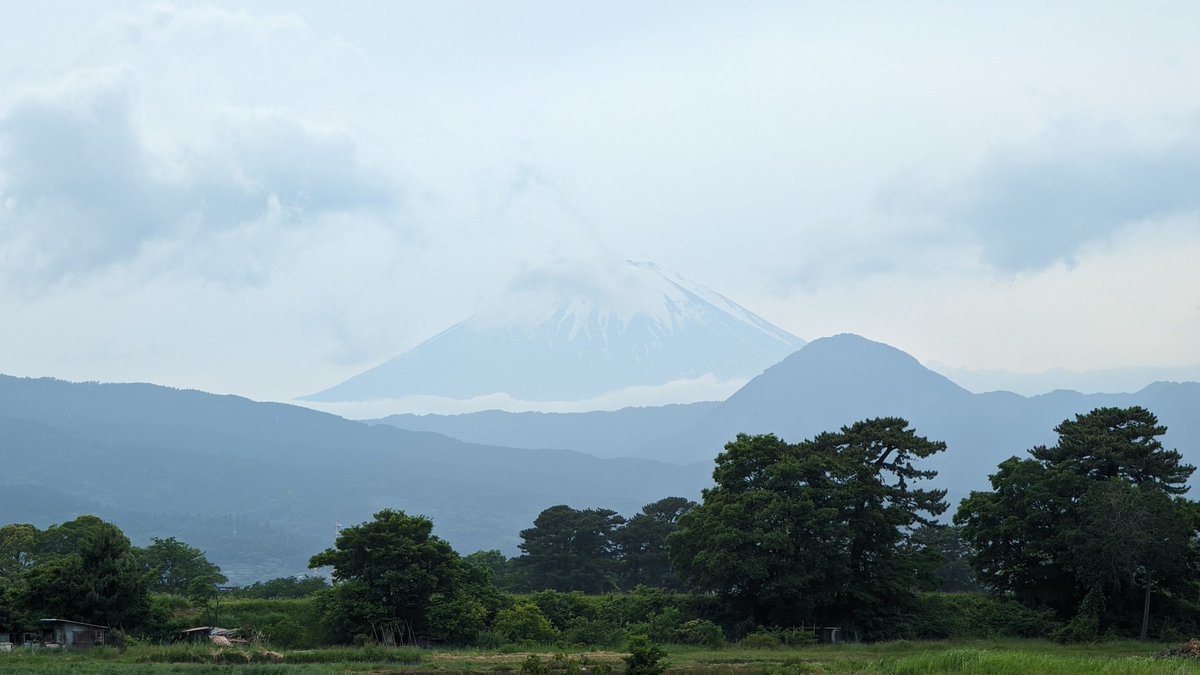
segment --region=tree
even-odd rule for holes
[[[520,574],[516,560],[507,558],[500,550],[493,549],[484,551],[477,551],[462,557],[463,561],[487,569],[490,574],[491,582],[499,590],[510,592],[517,591],[521,585]]]
[[[913,589],[929,572],[928,559],[908,543],[910,530],[945,510],[944,491],[913,488],[915,482],[934,477],[934,472],[915,468],[914,463],[944,449],[946,445],[917,436],[900,417],[866,420],[797,444],[789,444],[772,435],[756,436],[740,435],[717,457],[713,488],[703,491],[703,504],[681,517],[677,531],[668,537],[667,544],[678,573],[693,590],[721,595],[732,613],[755,624],[792,625],[816,620],[850,622],[869,630],[913,598]]]
[[[935,576],[938,583],[930,590],[939,590],[951,593],[975,593],[984,590],[976,580],[969,562],[972,552],[970,548],[962,539],[959,527],[936,524],[920,526],[913,531],[911,538],[912,545],[931,556],[936,561]]]
[[[1187,480],[1195,470],[1194,466],[1181,463],[1183,457],[1178,451],[1164,449],[1158,437],[1166,433],[1166,427],[1159,425],[1156,416],[1144,408],[1135,406],[1127,408],[1098,408],[1085,415],[1077,415],[1075,420],[1065,420],[1054,429],[1059,438],[1055,447],[1038,446],[1030,450],[1030,455],[1044,466],[1054,468],[1076,476],[1093,480],[1117,479],[1136,485],[1152,486],[1174,496],[1188,491]]]
[[[1145,619],[1152,587],[1170,595],[1191,597],[1195,574],[1200,568],[1196,544],[1199,521],[1195,504],[1178,496],[1187,490],[1186,481],[1195,468],[1185,464],[1177,451],[1164,449],[1157,438],[1166,432],[1153,414],[1141,407],[1097,409],[1057,425],[1058,441],[1053,447],[1039,446],[1029,450],[1029,457],[1004,460],[990,479],[992,491],[974,492],[962,502],[954,520],[975,552],[971,561],[979,580],[998,592],[1010,593],[1029,606],[1052,608],[1065,618],[1078,614],[1090,632],[1110,627],[1130,631]],[[1074,631],[1077,637],[1087,637],[1087,632]]]
[[[41,533],[35,526],[27,524],[10,524],[0,527],[0,579],[14,581],[24,572],[33,566],[37,554]]]
[[[407,515],[401,511],[386,509],[375,514],[372,521],[343,529],[333,547],[311,557],[309,568],[333,567],[332,576],[337,583],[331,591],[334,597],[327,604],[327,622],[335,625],[335,631],[343,635],[370,631],[387,644],[427,632],[427,612],[435,594],[452,594],[459,572],[458,557],[449,544],[432,534],[432,522],[424,517]]]
[[[61,548],[46,561],[25,572],[22,604],[30,613],[79,620],[122,628],[128,630],[141,627],[148,617],[149,609],[145,576],[134,556],[129,541],[117,527],[92,516],[82,516],[74,521],[48,529],[47,533],[71,533],[70,546]],[[56,537],[51,543],[60,543],[68,540]]]
[[[73,520],[48,527],[38,538],[38,548],[34,558],[34,564],[79,552],[86,538],[110,525],[95,515],[81,515]]]
[[[644,506],[641,512],[635,515],[614,533],[614,539],[622,569],[622,587],[626,590],[631,590],[639,585],[682,590],[682,583],[675,574],[670,562],[666,542],[667,536],[676,529],[680,518],[698,505],[693,501],[678,497],[669,497]]]
[[[237,590],[238,597],[265,599],[295,599],[304,598],[329,588],[329,584],[323,577],[317,576],[303,575],[301,576],[281,577],[264,581],[260,581]]]
[[[516,560],[523,577],[523,585],[532,590],[582,591],[586,593],[599,593],[617,590],[619,573],[616,548],[613,541],[615,531],[625,520],[614,511],[606,509],[577,510],[565,505],[557,505],[546,509],[537,517],[532,528],[521,531],[522,543],[518,546],[525,554]]]
[[[150,546],[137,551],[137,556],[148,575],[150,592],[183,595],[209,595],[220,584],[227,582],[219,567],[207,560],[204,552],[172,537],[165,539],[154,537]]]

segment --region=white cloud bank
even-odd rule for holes
[[[290,2],[285,11],[235,9],[225,2],[5,7],[0,14],[0,373],[106,380],[143,380],[282,400],[323,388],[396,355],[472,312],[498,287],[575,259],[649,259],[712,287],[803,338],[856,331],[952,368],[1022,370],[1196,365],[1200,357],[1200,205],[1193,187],[1200,176],[1200,43],[1193,34],[1200,12],[1192,3],[1163,3],[1152,12],[1132,3],[1007,3],[1001,8],[916,2],[867,7],[840,3],[665,4],[386,4],[364,8]]]

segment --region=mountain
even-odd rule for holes
[[[462,552],[498,548],[515,555],[520,532],[546,507],[564,503],[580,508],[601,506],[632,514],[645,504],[670,495],[697,498],[710,473],[706,465],[678,466],[640,459],[600,459],[575,451],[514,449],[467,443],[435,434],[368,425],[299,407],[141,384],[82,384],[0,376],[0,522],[32,522],[42,527],[89,512],[112,520],[141,546],[154,536],[173,536],[201,548],[237,583],[305,571],[308,557],[331,545],[335,523],[355,524],[386,506],[432,517],[436,532]]]
[[[484,413],[436,418],[388,418],[382,421],[393,425],[421,424],[450,436],[477,434],[481,428],[491,428],[513,446],[536,447],[550,437],[566,447],[582,449],[595,429],[620,426],[625,447],[608,447],[609,454],[684,464],[709,463],[737,433],[772,433],[793,442],[867,418],[883,416],[905,416],[920,434],[948,443],[948,449],[930,462],[940,473],[937,483],[950,490],[952,503],[974,489],[987,489],[987,477],[1003,459],[1056,439],[1053,428],[1063,420],[1099,407],[1141,405],[1154,412],[1169,429],[1164,442],[1179,449],[1193,464],[1200,464],[1200,383],[1155,383],[1135,393],[1085,395],[1074,391],[1057,391],[1031,398],[1008,392],[971,393],[899,349],[849,333],[812,341],[750,381],[724,402],[679,410],[650,408],[604,413],[541,415],[479,417]]]
[[[55,380],[0,377],[0,521],[49,525],[89,512],[114,521],[140,545],[154,536],[173,536],[201,548],[237,582],[305,571],[307,558],[331,544],[335,523],[357,524],[386,506],[432,517],[436,531],[461,552],[497,548],[513,555],[521,531],[547,506],[608,507],[630,515],[645,504],[666,496],[696,497],[710,482],[712,460],[738,432],[773,433],[793,442],[866,418],[887,415],[905,416],[920,434],[949,444],[929,465],[940,472],[933,485],[949,489],[952,506],[972,489],[983,489],[999,461],[1055,439],[1053,428],[1063,420],[1101,406],[1145,406],[1169,428],[1164,444],[1179,449],[1190,464],[1200,461],[1200,383],[1156,383],[1132,394],[1083,394],[1064,390],[1031,397],[1005,392],[972,394],[893,347],[850,334],[813,341],[754,378],[724,402],[580,414],[486,414],[428,418],[394,417],[374,426],[303,408],[141,384],[75,384]],[[510,448],[449,438],[454,433],[526,447]],[[396,428],[393,424],[424,424],[445,434]],[[604,459],[576,451],[582,448],[626,458]]]
[[[628,457],[631,450],[691,427],[719,406],[720,402],[698,402],[654,407],[629,407],[614,411],[596,411],[580,413],[512,412],[492,410],[460,415],[429,415],[398,414],[375,420],[363,420],[368,424],[384,424],[404,429],[439,433],[465,441],[523,448],[569,448],[600,457]]]
[[[462,399],[501,393],[523,401],[578,401],[634,387],[652,387],[709,376],[721,381],[749,379],[805,343],[723,296],[651,263],[629,261],[599,278],[569,280],[536,278],[519,284],[491,305],[496,308],[473,316],[408,351],[342,383],[304,398],[320,402],[364,401],[417,396],[435,396]]]

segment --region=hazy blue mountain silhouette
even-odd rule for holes
[[[746,384],[726,401],[715,404],[695,404],[668,412],[650,408],[611,412],[546,416],[493,413],[485,425],[480,414],[417,418],[425,427],[450,436],[479,433],[480,429],[496,429],[510,446],[536,447],[550,437],[578,450],[584,442],[569,444],[570,437],[583,438],[606,425],[622,427],[621,437],[647,440],[610,453],[684,464],[711,461],[737,433],[772,433],[795,442],[869,417],[900,416],[909,420],[921,435],[947,442],[949,449],[932,461],[941,474],[938,481],[956,500],[972,489],[987,488],[987,477],[1003,459],[1055,439],[1053,429],[1059,422],[1098,407],[1142,405],[1156,413],[1169,430],[1165,443],[1179,449],[1193,463],[1200,463],[1200,383],[1155,383],[1136,393],[1086,395],[1062,390],[1031,398],[1007,392],[971,393],[897,349],[850,333],[814,340]],[[413,418],[393,417],[382,421],[399,425],[415,423]]]
[[[709,474],[706,466],[684,467],[637,459],[603,460],[575,451],[512,449],[470,444],[435,434],[369,425],[298,407],[141,384],[75,384],[49,379],[23,379],[0,376],[0,447],[6,463],[0,477],[0,510],[6,522],[30,520],[42,526],[88,512],[114,519],[136,542],[145,543],[150,536],[173,536],[206,547],[212,558],[239,580],[303,572],[308,557],[331,543],[335,523],[355,524],[385,506],[431,516],[438,532],[462,552],[495,547],[514,555],[519,534],[543,508],[563,502],[579,507],[604,506],[630,513],[666,495],[697,497]]]
[[[405,352],[338,385],[304,398],[315,401],[366,401],[425,394],[462,400],[500,392],[525,401],[580,401],[636,386],[654,386],[711,375],[719,380],[746,380],[805,343],[716,292],[648,262],[628,262],[612,275],[619,283],[597,286],[585,284],[547,292],[522,292],[495,302],[498,307],[519,309],[478,314]]]

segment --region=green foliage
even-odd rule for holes
[[[429,609],[429,629],[431,637],[446,643],[463,645],[475,643],[478,634],[486,629],[499,610],[511,606],[512,600],[497,589],[491,582],[491,570],[462,558],[458,563],[455,570],[456,577],[453,586],[453,593],[434,596]]]
[[[262,599],[296,599],[308,597],[318,592],[329,588],[329,584],[323,577],[308,575],[281,577],[263,581],[259,581],[245,587],[238,589],[232,594],[236,597]]]
[[[747,649],[779,649],[783,647],[783,643],[780,637],[775,633],[769,630],[760,629],[746,635],[738,642],[738,646]]]
[[[977,581],[969,562],[972,552],[971,547],[961,538],[961,528],[939,524],[918,526],[912,533],[911,542],[913,546],[919,553],[930,557],[929,566],[933,569],[936,585],[926,590],[940,590],[947,593],[958,593],[979,592],[984,590]]]
[[[623,645],[627,642],[629,635],[628,631],[608,617],[597,618],[593,619],[580,617],[570,620],[566,627],[561,633],[558,641],[565,644],[576,645],[613,647]]]
[[[1012,599],[981,594],[932,592],[919,594],[917,604],[896,623],[894,632],[881,636],[886,639],[947,639],[1021,637],[1046,637],[1058,626],[1052,611],[1032,609]]]
[[[594,619],[600,614],[605,604],[605,599],[597,596],[588,596],[580,592],[542,591],[528,595],[528,599],[537,606],[542,613],[557,629],[562,630],[579,618]]]
[[[550,672],[550,667],[538,654],[528,654],[522,663],[520,672],[527,675],[548,675]]]
[[[39,550],[40,531],[32,525],[26,524],[9,524],[0,527],[0,580],[15,582],[22,574],[33,566]]]
[[[451,644],[471,644],[475,642],[477,635],[488,627],[490,615],[488,608],[479,600],[464,593],[458,593],[453,595],[435,597],[431,602],[428,613],[428,619],[431,635]]]
[[[530,602],[519,602],[511,608],[500,610],[496,615],[492,623],[491,630],[509,642],[526,642],[547,643],[552,641],[559,635],[559,630],[547,619],[538,606]]]
[[[615,531],[624,521],[623,517],[610,509],[594,509],[576,510],[564,504],[544,509],[535,520],[534,527],[521,531],[522,542],[518,547],[525,553],[515,561],[522,585],[527,590],[550,589],[564,591],[578,590],[588,593],[610,592],[618,589],[620,572],[617,548],[613,541]]]
[[[761,625],[794,625],[819,619],[826,623],[851,622],[869,630],[882,627],[915,597],[912,590],[932,575],[931,558],[908,542],[908,530],[945,510],[944,491],[913,488],[913,482],[934,477],[934,472],[915,469],[913,463],[943,450],[946,445],[917,436],[902,418],[867,420],[798,444],[788,444],[774,436],[738,436],[718,458],[713,476],[716,486],[704,491],[703,504],[681,518],[678,530],[666,539],[677,570],[693,590],[719,594],[732,614]]]
[[[598,663],[591,663],[586,655],[572,657],[562,653],[556,653],[548,660],[543,660],[541,656],[536,654],[529,654],[522,662],[520,672],[536,675],[547,675],[551,673],[567,675],[574,675],[585,672],[608,673],[613,669],[608,664]]]
[[[692,619],[681,624],[676,632],[676,641],[681,644],[714,648],[720,648],[726,644],[726,639],[723,631],[718,625],[706,619]]]
[[[628,649],[629,655],[624,658],[626,675],[660,675],[666,672],[668,665],[665,659],[667,652],[644,636],[635,636],[630,639]]]
[[[295,599],[234,599],[223,600],[220,610],[220,625],[239,628],[245,636],[259,635],[265,643],[277,648],[313,648],[330,643],[321,626],[318,603],[313,598]]]
[[[82,516],[74,521],[48,529],[41,544],[43,562],[27,570],[23,576],[23,588],[20,603],[29,614],[75,619],[129,630],[142,628],[150,614],[145,577],[133,554],[129,541],[117,527],[92,516]]]
[[[1085,597],[1080,606],[1078,613],[1065,625],[1054,631],[1051,636],[1055,641],[1063,643],[1083,643],[1097,641],[1101,636],[1101,622],[1104,612],[1104,597],[1099,587],[1094,587]]]
[[[190,546],[171,537],[165,539],[154,537],[150,546],[143,549],[135,549],[135,555],[148,575],[150,592],[165,593],[206,598],[211,596],[217,586],[228,581],[217,566],[207,560],[203,551]]]
[[[670,497],[645,505],[641,512],[635,515],[614,533],[613,539],[621,565],[621,587],[630,590],[640,585],[679,590],[683,590],[683,584],[676,575],[670,563],[666,539],[677,527],[680,518],[698,505],[694,501],[678,497]]]
[[[1114,629],[1131,634],[1140,624],[1145,589],[1151,584],[1161,597],[1195,597],[1200,555],[1197,546],[1200,518],[1196,504],[1178,496],[1195,467],[1182,464],[1179,452],[1164,450],[1156,437],[1166,432],[1153,415],[1141,407],[1101,408],[1056,426],[1060,438],[1055,446],[1033,448],[1028,459],[1010,458],[991,477],[991,492],[973,492],[962,503],[954,519],[975,551],[971,562],[980,580],[996,591],[1010,593],[1029,606],[1053,608],[1061,618],[1077,617],[1061,634],[1075,640]]]
[[[325,604],[325,617],[334,632],[344,635],[363,631],[380,632],[386,642],[392,639],[404,640],[407,635],[424,633],[428,628],[427,613],[434,594],[452,595],[461,573],[458,557],[447,543],[431,534],[432,522],[426,518],[386,509],[375,514],[373,521],[342,529],[334,547],[311,557],[310,567],[333,567],[333,578],[341,582],[331,593],[334,601]]]
[[[490,574],[492,584],[501,591],[514,592],[521,589],[520,571],[514,559],[507,559],[500,550],[489,550],[485,551],[477,551],[463,557],[463,561],[487,569]]]

